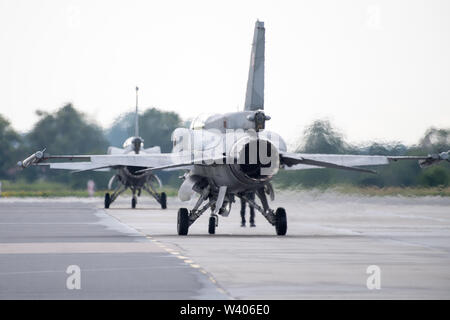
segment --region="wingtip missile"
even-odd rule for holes
[[[28,157],[22,161],[18,161],[17,165],[20,167],[25,168],[29,167],[29,166],[37,163],[41,161],[44,157],[44,153],[46,149],[47,148],[42,149],[44,150],[38,151]]]
[[[425,168],[438,163],[442,161],[446,161],[450,162],[450,150],[446,152],[442,152],[438,154],[430,154],[426,159],[420,160],[418,161],[419,165],[421,168]]]

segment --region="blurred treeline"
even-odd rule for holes
[[[293,171],[281,171],[274,180],[279,187],[289,187],[300,186],[308,188],[317,187],[327,187],[339,184],[345,184],[362,187],[430,187],[449,186],[450,178],[450,163],[444,162],[422,170],[415,160],[393,162],[386,166],[377,166],[372,168],[379,174],[372,174],[330,169],[316,169]],[[353,145],[346,142],[342,134],[332,127],[328,120],[317,120],[304,130],[303,136],[298,142],[295,151],[307,153],[379,155],[390,155],[394,156],[407,155],[426,155],[450,150],[450,129],[429,128],[415,146],[408,146],[395,141],[382,143],[372,142],[360,145]]]
[[[24,134],[17,133],[5,117],[0,114],[0,180],[25,181],[29,183],[40,181],[50,181],[63,183],[72,189],[85,189],[87,181],[92,178],[95,182],[97,189],[105,189],[110,177],[115,173],[111,172],[91,172],[71,173],[65,170],[50,170],[45,166],[32,166],[24,170],[17,167],[16,163],[31,154],[46,147],[49,154],[106,154],[108,146],[122,147],[124,141],[129,137],[134,135],[134,112],[125,113],[117,118],[110,128],[104,130],[94,122],[89,119],[82,113],[76,110],[72,104],[67,104],[55,112],[51,113],[36,111],[39,118],[34,127]],[[146,148],[157,145],[161,147],[162,152],[171,152],[171,134],[174,129],[182,125],[181,118],[174,112],[164,112],[154,108],[150,108],[141,113],[139,119],[139,134],[144,140],[144,144]],[[177,182],[177,175],[168,173],[159,174],[165,184],[172,184]]]
[[[5,117],[0,114],[0,180],[20,181],[28,183],[39,181],[61,182],[73,189],[85,189],[87,180],[92,179],[96,182],[97,189],[105,189],[113,172],[94,172],[70,173],[64,170],[50,170],[44,166],[33,166],[24,170],[17,168],[16,163],[36,151],[45,147],[52,154],[105,154],[108,146],[121,147],[126,138],[134,135],[134,112],[125,113],[117,118],[110,128],[104,130],[77,110],[69,103],[53,113],[38,111],[39,121],[27,132],[21,135],[15,131]],[[450,179],[450,164],[446,162],[426,169],[420,169],[416,161],[402,161],[390,165],[374,168],[380,173],[376,175],[329,169],[318,169],[295,171],[280,171],[275,180],[278,186],[285,187],[300,186],[307,187],[326,187],[338,184],[348,184],[356,186],[375,186],[379,187],[396,186],[404,187],[427,186],[448,186]],[[295,151],[309,153],[333,153],[342,154],[347,153],[373,155],[422,155],[450,150],[450,130],[430,128],[415,146],[407,146],[398,142],[376,143],[369,143],[362,145],[352,145],[346,142],[342,134],[332,127],[329,121],[317,120],[310,125],[299,140]],[[161,147],[162,152],[170,152],[172,148],[171,134],[174,129],[186,125],[178,114],[151,108],[141,113],[139,119],[139,134],[144,140],[145,148],[157,145]],[[158,173],[164,184],[175,187],[179,185],[178,172]]]

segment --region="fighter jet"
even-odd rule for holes
[[[178,191],[179,198],[183,201],[189,201],[196,194],[198,198],[192,208],[179,208],[177,219],[177,234],[187,235],[190,227],[208,208],[211,212],[208,225],[208,232],[214,235],[218,226],[219,216],[224,217],[229,215],[232,204],[239,198],[245,201],[256,210],[260,212],[275,229],[277,235],[284,236],[287,232],[287,211],[282,207],[275,209],[270,208],[268,198],[273,200],[275,195],[271,182],[279,170],[301,170],[317,168],[332,168],[342,170],[358,171],[364,173],[375,173],[369,166],[386,165],[394,161],[409,160],[413,159],[418,160],[420,166],[425,167],[443,161],[449,161],[450,151],[426,156],[382,156],[296,153],[288,152],[284,140],[277,134],[266,129],[266,123],[271,118],[264,112],[264,76],[265,30],[264,23],[258,20],[255,25],[244,110],[208,116],[200,116],[193,121],[190,128],[178,128],[172,133],[173,147],[172,153],[120,155],[63,156],[70,159],[89,159],[86,163],[91,169],[112,166],[128,166],[144,168],[133,172],[141,174],[164,170],[184,169],[183,182]],[[50,159],[61,157],[47,155],[40,150],[20,163],[24,168],[32,164],[40,164]],[[256,194],[258,200],[253,200],[246,195],[252,192]]]
[[[139,172],[137,171],[147,168],[133,165],[122,165],[119,163],[112,165],[106,165],[99,168],[93,165],[89,162],[62,162],[54,163],[36,162],[35,164],[48,166],[52,169],[65,169],[77,172],[87,171],[91,170],[96,171],[108,171],[113,168],[116,172],[109,181],[108,188],[111,192],[106,192],[104,200],[104,205],[106,209],[124,192],[129,188],[132,193],[131,206],[134,210],[137,204],[137,197],[141,195],[143,189],[147,192],[160,204],[162,209],[167,209],[167,197],[165,192],[157,192],[156,188],[162,188],[162,183],[158,176],[151,172]],[[119,155],[125,156],[143,154],[158,154],[162,152],[159,146],[144,148],[144,139],[139,136],[138,92],[139,88],[136,88],[135,132],[134,136],[127,138],[123,144],[123,148],[118,148],[112,146],[108,147],[107,154],[112,156]],[[88,159],[85,157],[75,157],[58,156],[50,158],[56,158],[73,160],[77,158],[80,159]],[[30,161],[30,157],[22,162],[17,163],[22,167],[26,167]],[[35,153],[37,157],[44,153],[45,150]]]
[[[105,201],[104,199],[105,208],[109,208],[110,204],[122,193],[128,189],[132,190],[132,197],[131,204],[132,208],[135,208],[137,203],[137,196],[141,195],[142,189],[148,193],[160,204],[162,209],[167,209],[167,197],[165,192],[158,193],[155,188],[157,186],[162,187],[161,181],[157,175],[150,172],[139,173],[138,171],[144,169],[143,167],[129,166],[111,166],[115,169],[117,169],[117,173],[112,176],[108,184],[108,189],[112,191],[114,181],[117,180],[118,184],[111,195],[109,192],[105,194]],[[124,154],[138,154],[141,152],[145,154],[150,154],[161,153],[160,147],[156,146],[148,148],[144,148],[144,140],[139,135],[139,125],[138,121],[139,117],[138,110],[138,87],[136,87],[136,99],[135,122],[135,131],[134,136],[127,138],[123,144],[123,148],[118,148],[110,146],[107,153],[111,155]]]

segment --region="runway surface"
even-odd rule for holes
[[[191,209],[193,203],[183,203],[173,198],[168,198],[168,210],[161,210],[157,203],[148,198],[140,198],[137,209],[130,209],[130,199],[123,197],[108,210],[102,209],[102,199],[17,200],[0,198],[0,298],[77,298],[215,299],[450,299],[450,199],[437,197],[414,198],[345,196],[331,193],[297,192],[283,192],[271,203],[272,207],[285,206],[288,217],[288,234],[284,237],[275,236],[275,229],[258,213],[256,217],[256,228],[240,228],[239,206],[235,205],[229,217],[221,217],[215,235],[207,235],[208,213],[199,218],[191,227],[187,237],[176,236],[176,212],[181,205]],[[66,285],[68,265],[80,265],[82,290],[67,290]],[[366,283],[369,276],[367,268],[375,264],[380,270],[380,289],[369,290]]]
[[[211,283],[208,275],[202,274],[133,229],[119,222],[104,211],[96,208],[99,199],[89,201],[76,199],[71,201],[57,200],[26,200],[12,201],[0,199],[0,299],[225,299],[229,298],[218,286]],[[72,280],[67,288],[67,279],[73,275],[72,269],[67,272],[69,266],[78,266],[80,289],[75,289]]]

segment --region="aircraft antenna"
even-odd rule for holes
[[[136,85],[136,103],[135,120],[135,136],[138,137],[139,135],[138,118],[138,91],[139,89]]]

